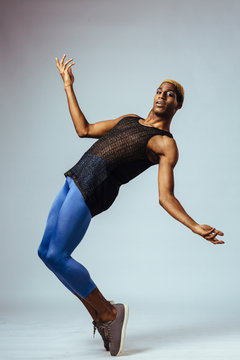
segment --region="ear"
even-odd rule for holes
[[[177,106],[177,110],[182,108],[183,103],[181,103],[179,102]]]

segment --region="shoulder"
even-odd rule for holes
[[[175,139],[171,138],[165,136],[164,138],[169,138],[164,141],[163,152],[163,156],[166,156],[173,167],[177,164],[179,156],[179,153],[177,145]]]
[[[135,114],[128,114],[125,116],[134,117],[141,117],[139,115]]]
[[[140,118],[140,116],[136,114],[128,114],[121,116],[121,119],[127,117],[133,117]]]
[[[89,123],[87,127],[87,134],[85,134],[81,137],[99,138],[106,134],[107,133],[115,127],[122,119],[132,117],[139,117],[138,115],[134,114],[125,114],[127,115],[118,116],[120,117],[114,119],[101,121],[91,124]]]
[[[139,118],[141,117],[135,114],[125,114],[127,115],[122,115],[117,118],[116,118],[113,120],[112,121],[114,122],[114,126],[115,125],[120,121],[126,118],[133,117]]]
[[[173,167],[175,166],[177,162],[179,157],[179,153],[178,149],[177,144],[174,138],[173,138],[166,136],[159,135],[154,137],[154,146],[152,150],[161,158],[162,157],[166,157]]]

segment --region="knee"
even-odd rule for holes
[[[62,257],[58,254],[54,252],[49,252],[48,249],[45,249],[40,245],[38,249],[38,255],[39,257],[43,262],[50,270],[55,272],[59,270],[63,265],[63,262]]]
[[[45,262],[46,255],[47,251],[40,245],[38,249],[38,255],[40,259],[44,262]]]
[[[47,267],[51,269],[56,271],[61,269],[63,267],[66,260],[66,257],[62,256],[64,255],[58,251],[44,247],[41,243],[38,249],[38,255],[40,259],[44,262]]]
[[[38,249],[38,255],[41,260],[50,268],[56,268],[59,262],[60,262],[60,258],[56,253],[51,251],[51,252],[47,249],[43,247],[40,245]]]
[[[43,260],[44,262],[49,268],[54,269],[54,271],[58,271],[63,268],[65,261],[64,257],[60,254],[53,251],[48,251],[45,255]]]

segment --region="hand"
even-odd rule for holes
[[[192,231],[197,234],[198,234],[204,238],[205,239],[213,243],[214,244],[224,244],[224,241],[220,240],[215,237],[218,235],[222,236],[225,234],[219,230],[217,230],[208,225],[201,225],[197,224],[195,228]]]
[[[72,58],[70,59],[64,63],[64,60],[66,56],[66,54],[65,53],[61,60],[59,64],[59,62],[58,58],[56,58],[56,62],[57,68],[58,68],[64,82],[64,87],[70,86],[72,85],[74,81],[74,77],[71,70],[71,66],[75,64],[74,62],[70,64],[69,63],[74,59]],[[69,64],[67,67],[65,66],[68,64]]]

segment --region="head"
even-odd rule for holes
[[[178,109],[180,109],[182,106],[184,98],[184,90],[182,86],[177,82],[173,80],[169,79],[165,79],[158,88],[154,97],[153,111],[158,115],[163,117],[172,118]]]

